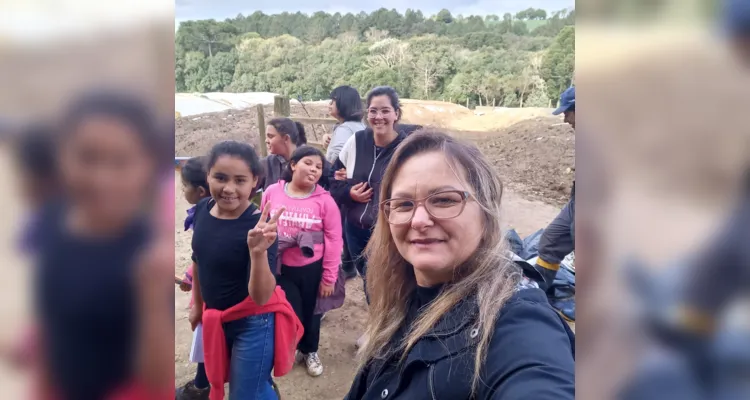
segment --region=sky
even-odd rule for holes
[[[492,14],[501,15],[507,12],[514,13],[529,8],[540,8],[549,11],[555,11],[576,6],[574,0],[412,0],[408,1],[400,0],[380,0],[376,2],[364,2],[349,0],[332,0],[328,1],[316,0],[254,0],[250,2],[243,0],[175,0],[175,19],[177,23],[185,20],[198,19],[214,19],[221,20],[234,17],[238,14],[248,15],[259,10],[267,14],[274,14],[284,12],[295,12],[299,11],[310,14],[317,11],[349,13],[357,13],[361,11],[370,12],[380,8],[395,9],[402,13],[408,8],[420,10],[427,16],[435,14],[444,8],[449,10],[454,15],[483,15]],[[251,8],[248,3],[252,4]]]

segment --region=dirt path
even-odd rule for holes
[[[366,321],[366,309],[361,280],[357,278],[347,282],[347,298],[343,307],[328,313],[322,324],[320,348],[319,352],[325,367],[325,373],[317,378],[310,378],[302,367],[296,367],[285,377],[277,379],[284,400],[340,400],[347,393],[356,371],[354,344],[359,336]],[[527,200],[511,192],[506,192],[504,200],[505,204],[504,217],[506,226],[514,228],[523,236],[547,225],[557,214],[558,208],[543,203]],[[192,336],[187,318],[187,308],[190,296],[175,288],[175,369],[176,385],[181,385],[194,378],[195,366],[189,363],[188,359]],[[183,232],[182,226],[186,210],[189,206],[181,196],[180,179],[175,180],[177,194],[175,212],[175,244],[176,274],[182,274],[190,263],[190,232]]]

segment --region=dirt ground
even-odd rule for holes
[[[327,314],[321,328],[320,356],[325,368],[323,375],[316,378],[309,377],[303,366],[297,366],[287,376],[277,379],[284,400],[341,400],[348,391],[356,371],[355,350],[354,344],[361,333],[367,317],[367,311],[362,288],[362,281],[357,277],[347,283],[346,300],[344,306]],[[504,196],[504,221],[506,226],[514,228],[523,236],[547,225],[557,214],[559,208],[539,202],[528,200],[509,190]],[[193,379],[196,367],[188,361],[192,335],[187,317],[190,295],[175,288],[175,371],[176,385],[181,385]],[[189,205],[182,196],[179,176],[176,171],[175,228],[175,274],[182,275],[190,262],[190,243],[192,232],[183,232],[183,222]]]

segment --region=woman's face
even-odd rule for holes
[[[328,107],[329,113],[332,117],[338,120],[340,118],[336,104],[336,100],[335,99],[331,99]]]
[[[394,125],[398,120],[400,116],[398,111],[396,111],[391,103],[390,98],[386,95],[380,95],[372,98],[368,107],[368,122],[372,128],[375,134],[388,134],[394,131]]]
[[[147,197],[154,181],[155,165],[153,158],[137,132],[128,124],[115,118],[106,116],[92,116],[81,122],[70,135],[61,149],[60,158],[61,173],[65,190],[83,210],[98,221],[119,221],[127,215],[137,212]]]
[[[282,135],[272,126],[268,125],[266,128],[266,141],[265,141],[267,148],[269,154],[273,154],[280,155],[286,154],[288,145],[289,137]]]
[[[313,155],[304,157],[298,162],[291,166],[293,174],[293,180],[295,184],[301,187],[311,187],[318,183],[322,174],[323,166],[323,162],[321,158]]]
[[[436,219],[427,212],[423,203],[417,207],[410,222],[400,225],[390,225],[391,235],[398,250],[402,257],[413,266],[417,281],[420,286],[431,286],[449,281],[452,277],[454,268],[467,260],[478,248],[483,230],[482,212],[478,204],[470,198],[468,199],[462,212],[453,219]],[[418,200],[423,199],[432,194],[452,190],[474,192],[454,172],[447,158],[441,152],[430,152],[417,155],[404,162],[393,181],[391,198]],[[464,174],[464,170],[458,169],[457,173]]]

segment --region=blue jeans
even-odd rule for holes
[[[369,295],[366,288],[366,277],[367,261],[364,252],[364,250],[371,236],[372,232],[370,228],[362,228],[346,220],[345,227],[345,235],[347,248],[352,261],[363,280],[364,284],[364,291],[367,304],[370,304]]]
[[[228,347],[231,355],[229,381],[229,400],[278,400],[272,385],[271,374],[274,358],[274,335],[275,315],[270,313],[246,317],[223,324]]]

